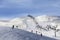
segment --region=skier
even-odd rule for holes
[[[15,27],[18,28],[18,26]]]
[[[14,29],[14,25],[13,24],[12,29]]]
[[[36,33],[37,35],[37,30]]]
[[[33,30],[30,31],[33,33]]]
[[[41,36],[42,38],[42,34],[41,32]]]

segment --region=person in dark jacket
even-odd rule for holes
[[[41,32],[41,36],[42,38],[42,34]]]
[[[15,27],[18,28],[18,26]]]
[[[14,29],[14,25],[13,24],[12,29]]]

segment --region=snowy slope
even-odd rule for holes
[[[30,30],[28,31],[35,30],[35,31],[38,30],[39,32],[39,27],[37,30],[36,27],[37,29],[35,22],[30,18],[26,16],[27,17],[19,18],[20,17],[12,19],[8,21],[0,21],[0,26],[12,27],[12,25],[18,26],[20,28],[18,29]],[[38,22],[40,26],[44,27],[44,28],[48,25],[54,26],[58,25],[57,29],[60,29],[60,17],[58,16],[53,16],[41,15],[43,16],[39,16],[35,17],[36,21]]]
[[[12,29],[8,27],[0,27],[0,40],[57,40],[55,39],[44,36],[41,37],[40,35],[34,34],[30,32],[25,31],[20,29]]]
[[[15,18],[5,22],[6,21],[0,21],[0,26],[4,26],[9,27],[7,26],[12,27],[12,25],[18,26],[17,25],[19,26],[19,29],[24,29],[31,30],[29,29],[33,30],[31,29],[36,29],[35,25],[36,26],[35,22],[30,18],[28,17],[18,18],[20,17],[16,18]],[[48,25],[54,26],[58,25],[57,29],[60,29],[60,17],[58,16],[53,16],[41,15],[43,16],[39,16],[35,17],[36,21],[38,22],[40,26],[45,27]]]
[[[60,31],[58,32],[57,33],[57,37],[54,37],[54,30],[49,29],[51,30],[48,31],[44,30],[41,29],[41,31],[38,27],[37,29],[35,22],[33,21],[34,20],[28,17],[25,17],[21,18],[17,17],[19,18],[15,18],[8,21],[0,21],[0,26],[6,27],[4,26],[8,27],[12,27],[12,25],[15,25],[15,29],[17,25],[19,27],[17,28],[30,32],[33,30],[33,33],[37,33],[35,32],[38,31],[37,34],[41,35],[39,34],[41,33],[46,36],[58,39],[60,40]],[[41,26],[45,29],[47,25],[51,25],[51,27],[58,25],[57,29],[60,29],[60,16],[53,16],[41,15],[43,16],[39,16],[35,17],[36,20],[39,24]]]
[[[43,25],[44,23],[44,26],[49,25],[54,26],[58,25],[57,29],[60,29],[60,16],[52,16],[42,15],[44,16],[40,16],[36,17],[36,19],[39,24],[39,25]]]

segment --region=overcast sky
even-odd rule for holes
[[[33,16],[46,15],[55,15],[60,16],[60,0],[0,0],[0,18],[11,18],[16,17],[25,16],[29,14],[33,15]]]

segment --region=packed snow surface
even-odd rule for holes
[[[36,34],[26,31],[19,29],[15,29],[17,28],[12,29],[9,27],[0,27],[0,40],[57,40],[52,38],[51,38],[44,36],[43,36]]]

